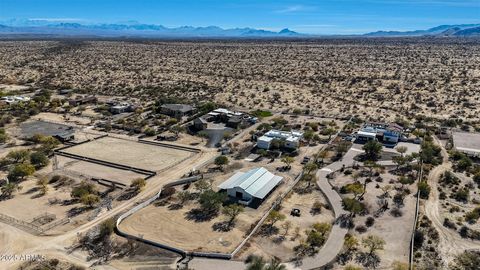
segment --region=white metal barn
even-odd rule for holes
[[[220,188],[218,189],[227,191],[228,196],[238,199],[238,202],[245,205],[250,205],[255,200],[261,201],[282,182],[283,177],[279,176],[273,174],[263,167],[259,168],[255,168],[247,172],[238,172],[217,187]]]

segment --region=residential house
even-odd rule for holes
[[[261,137],[257,139],[257,147],[261,149],[270,149],[272,141],[276,139],[276,140],[280,140],[284,142],[284,147],[290,149],[297,149],[300,145],[300,141],[303,136],[303,133],[299,131],[286,131],[274,130],[270,130]]]
[[[161,105],[161,113],[164,114],[171,116],[171,117],[180,118],[187,115],[191,115],[195,113],[196,109],[192,106],[184,104],[163,104],[165,105]]]

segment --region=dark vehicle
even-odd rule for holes
[[[301,164],[303,164],[303,165],[308,163],[310,161],[310,157],[305,156],[302,161]]]
[[[301,212],[300,209],[296,208],[293,208],[291,211],[290,215],[297,217],[300,217],[301,216]]]

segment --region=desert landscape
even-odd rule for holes
[[[88,93],[127,96],[142,98],[169,96],[192,101],[211,100],[235,107],[247,109],[262,108],[277,111],[308,111],[314,114],[333,116],[355,114],[368,116],[379,115],[384,119],[413,118],[418,114],[439,119],[460,118],[470,121],[478,120],[479,110],[479,99],[475,92],[480,83],[479,46],[475,39],[390,38],[386,39],[327,39],[285,42],[279,41],[203,42],[197,41],[169,42],[143,41],[135,42],[69,41],[2,41],[0,48],[0,59],[4,64],[0,70],[0,81],[9,84],[24,84],[33,83],[38,86],[50,88],[75,88]]]
[[[121,39],[0,40],[0,248],[0,254],[38,254],[26,262],[15,258],[0,260],[1,269],[254,269],[255,264],[296,269],[476,269],[463,267],[475,259],[480,247],[480,94],[480,40],[475,38],[394,37],[382,38],[332,38],[317,39],[181,39],[177,40]]]

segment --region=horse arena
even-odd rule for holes
[[[57,169],[67,171],[72,174],[89,178],[105,179],[125,185],[128,185],[132,179],[140,177],[145,178],[167,170],[184,161],[194,156],[197,152],[192,149],[179,147],[147,141],[137,141],[113,137],[109,136],[105,136],[69,147],[57,151]]]

